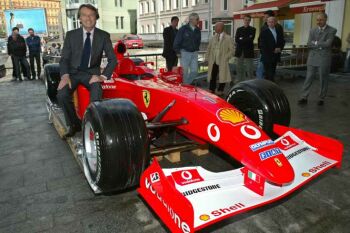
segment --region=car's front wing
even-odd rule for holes
[[[289,194],[332,167],[340,165],[343,147],[341,143],[336,140],[294,129],[278,126],[276,130],[284,135],[275,141],[288,159],[295,172],[295,180],[288,185],[278,186],[268,183],[262,178],[243,167],[238,169],[216,173],[208,171],[201,167],[185,167],[173,169],[162,169],[156,161],[145,171],[142,177],[139,192],[146,201],[172,232],[192,232],[234,215],[275,201]]]

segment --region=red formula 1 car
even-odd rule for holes
[[[82,135],[68,140],[92,190],[96,193],[102,193],[125,190],[139,185],[138,191],[141,195],[172,232],[193,232],[233,215],[273,202],[289,194],[332,167],[340,167],[341,163],[343,147],[341,143],[333,139],[289,127],[290,113],[288,100],[278,86],[266,80],[252,80],[239,83],[229,91],[226,101],[204,90],[193,86],[181,84],[181,69],[173,72],[156,72],[143,63],[136,65],[130,58],[122,58],[126,47],[120,42],[116,50],[119,60],[112,79],[103,83],[103,100],[89,104],[89,91],[84,87],[79,85],[75,97],[76,111],[82,122]],[[238,162],[241,166],[237,169],[221,172],[212,172],[199,166],[172,168],[162,168],[154,157],[176,151],[192,150],[207,144],[227,155],[230,160]],[[45,66],[49,114],[59,132],[66,126],[61,112],[55,103],[56,88],[58,83],[58,64]]]

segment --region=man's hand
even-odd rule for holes
[[[275,53],[280,53],[281,51],[281,49],[279,48],[275,48],[275,52],[274,50]]]
[[[70,74],[64,74],[61,78],[61,80],[58,86],[57,90],[60,90],[68,84],[70,89],[71,87],[71,81],[69,75]]]
[[[103,76],[93,75],[89,82],[89,84],[96,83],[97,82],[101,82],[105,81],[105,78]]]

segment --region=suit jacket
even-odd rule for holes
[[[236,47],[235,56],[237,57],[241,57],[243,53],[243,58],[254,58],[254,41],[256,30],[255,28],[250,26],[246,27],[242,26],[237,29],[235,37]]]
[[[117,62],[111,42],[109,33],[106,32],[95,27],[93,38],[91,52],[90,66],[86,72],[92,75],[101,75],[101,71],[100,67],[102,58],[104,52],[108,60],[108,63],[104,70],[102,74],[103,75],[110,79]],[[61,55],[60,64],[60,75],[69,74],[74,74],[78,72],[81,61],[82,54],[84,41],[83,40],[83,30],[84,29],[80,28],[67,32],[62,51]]]
[[[173,49],[174,40],[178,31],[178,29],[173,29],[173,27],[171,26],[164,28],[163,34],[164,46],[162,56],[165,57],[172,56],[176,56],[176,52]]]
[[[277,42],[275,39],[270,29],[268,28],[267,28],[260,33],[259,40],[259,46],[261,53],[261,61],[263,62],[270,63],[279,62],[280,60],[281,53],[274,53],[275,48],[280,48],[281,50],[284,48],[285,42],[284,38],[283,31],[276,28],[277,40]]]
[[[332,43],[334,39],[335,35],[337,31],[336,29],[328,25],[327,24],[323,32],[319,29],[319,27],[312,28],[310,31],[308,42],[309,54],[308,58],[307,65],[318,66],[329,66],[331,63],[331,59]],[[317,43],[314,42],[317,41]]]

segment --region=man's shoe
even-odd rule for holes
[[[76,133],[81,131],[81,127],[79,126],[69,126],[66,133],[63,135],[63,139],[66,139],[70,137],[73,137]]]
[[[317,104],[319,106],[323,106],[324,105],[324,101],[323,100],[319,100]]]
[[[298,104],[301,105],[306,105],[307,103],[307,99],[303,98],[299,100],[298,99]]]

